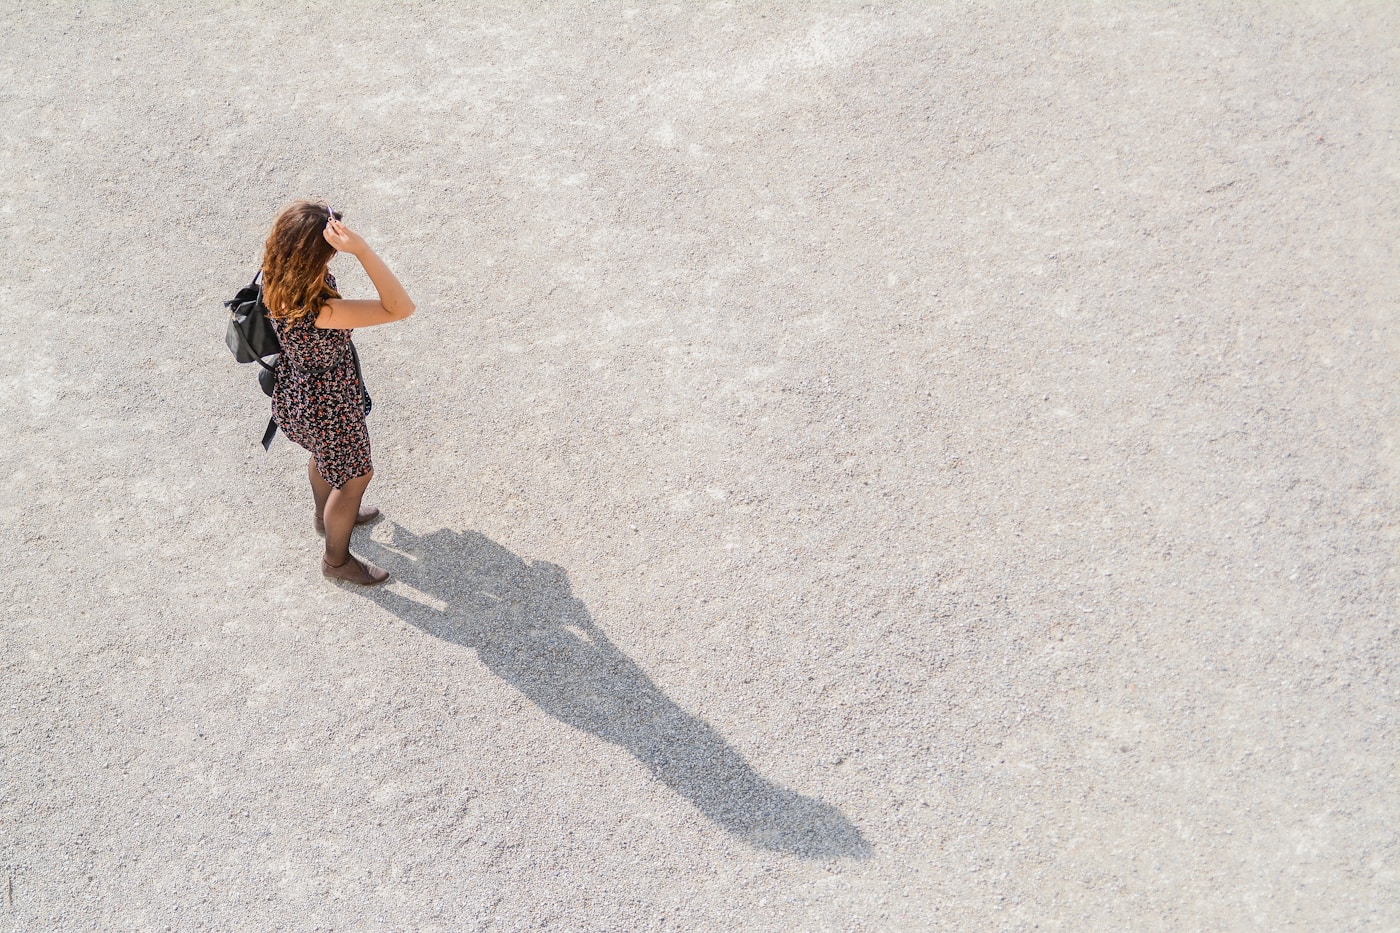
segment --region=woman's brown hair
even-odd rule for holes
[[[309,201],[297,201],[278,216],[266,241],[262,265],[263,281],[263,301],[272,317],[290,323],[318,313],[328,299],[341,297],[325,279],[327,265],[336,251],[322,235],[329,220],[328,207]]]

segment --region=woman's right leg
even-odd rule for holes
[[[324,521],[326,530],[324,568],[333,571],[343,569],[345,573],[329,574],[353,582],[368,584],[383,582],[388,574],[376,567],[352,560],[349,550],[350,539],[357,517],[362,497],[373,475],[372,471],[347,481],[342,487],[330,490],[324,510]]]
[[[315,457],[308,459],[308,473],[315,503],[314,526],[318,533],[325,534],[324,513],[332,488],[320,474],[315,465]],[[356,513],[356,524],[364,524],[379,516],[379,508],[371,506],[365,507],[362,502]]]

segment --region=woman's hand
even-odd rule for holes
[[[328,221],[323,233],[324,239],[338,251],[349,253],[358,257],[369,249],[368,245],[362,237],[353,231],[341,221],[332,219]]]

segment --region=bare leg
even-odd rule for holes
[[[318,522],[323,520],[327,501],[332,489],[315,468],[314,456],[308,460],[308,473],[315,502],[315,516]]]
[[[348,561],[351,533],[356,521],[362,496],[373,475],[373,471],[347,481],[340,489],[331,489],[325,506],[324,519],[326,529],[325,550],[325,562],[333,567],[337,567]]]

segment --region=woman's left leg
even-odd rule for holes
[[[326,533],[325,552],[322,561],[322,572],[326,577],[364,585],[376,585],[388,579],[386,572],[370,563],[356,559],[349,552],[351,533],[355,524],[361,498],[373,475],[372,471],[349,480],[342,487],[333,489],[328,497],[325,514]]]

